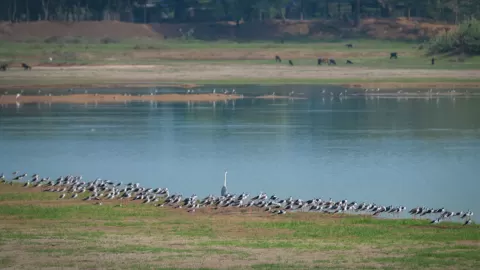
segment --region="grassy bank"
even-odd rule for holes
[[[219,268],[224,269],[341,269],[378,268],[401,269],[438,268],[475,269],[480,267],[480,227],[448,223],[432,226],[425,220],[385,220],[355,216],[335,216],[310,213],[290,213],[284,216],[276,216],[263,212],[250,212],[201,209],[193,214],[180,209],[159,208],[148,205],[130,203],[121,207],[117,200],[98,205],[78,199],[56,200],[58,194],[2,184],[0,190],[0,217],[2,221],[2,229],[0,233],[0,268],[14,267],[24,269],[57,267],[68,268],[125,269]]]
[[[388,89],[429,88],[459,89],[480,87],[480,72],[473,70],[439,70],[417,69],[369,69],[353,67],[299,66],[292,67],[269,64],[250,65],[246,64],[226,64],[212,63],[208,64],[196,63],[183,63],[178,62],[153,65],[114,65],[92,66],[54,67],[35,67],[30,71],[24,71],[18,68],[1,73],[0,88],[7,90],[14,89],[76,88],[118,87],[151,87],[164,85],[201,84],[234,85],[242,84],[253,85],[262,84],[266,85],[285,84],[330,84],[359,87]]]
[[[480,57],[461,58],[457,57],[436,56],[436,64],[432,66],[424,51],[419,49],[417,44],[402,42],[366,40],[352,40],[325,42],[287,42],[283,44],[272,42],[256,42],[242,43],[221,41],[215,42],[168,40],[148,40],[96,41],[65,37],[53,40],[33,40],[29,42],[0,42],[0,62],[12,63],[12,68],[5,72],[0,72],[0,84],[1,88],[74,87],[103,87],[129,85],[202,84],[329,84],[361,87],[388,88],[480,88]],[[318,57],[337,59],[337,66],[316,66]],[[22,61],[33,65],[32,72],[24,72],[20,67]],[[389,59],[389,54],[394,51],[399,53],[399,59]],[[282,63],[275,63],[274,58],[277,54],[283,59]],[[354,48],[346,48],[345,43],[352,43]],[[353,65],[345,64],[347,59],[353,61]],[[294,66],[289,66],[287,60],[293,60]]]
[[[336,59],[339,66],[346,66],[345,62],[348,58],[356,65],[373,68],[464,69],[480,69],[480,57],[459,59],[452,57],[437,56],[436,65],[432,66],[430,62],[430,57],[425,56],[425,51],[418,49],[419,44],[403,42],[367,40],[348,40],[325,42],[289,42],[282,44],[275,42],[248,42],[243,43],[222,41],[215,42],[170,40],[149,40],[145,39],[116,41],[117,40],[97,41],[65,37],[53,41],[47,40],[33,40],[29,42],[0,42],[0,59],[5,62],[11,61],[20,62],[33,62],[39,64],[50,64],[49,58],[53,57],[53,64],[163,64],[167,62],[188,61],[230,64],[234,63],[249,64],[276,64],[273,60],[275,55],[281,56],[284,60],[289,59],[293,60],[296,65],[316,65],[317,57],[328,57]],[[389,52],[398,52],[399,60],[389,60]],[[347,43],[354,44],[353,48],[346,48]]]

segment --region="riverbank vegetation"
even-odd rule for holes
[[[44,20],[45,21],[87,21],[118,20],[130,22],[152,23],[156,22],[181,23],[196,22],[235,21],[238,27],[242,22],[262,21],[274,19],[287,20],[326,19],[335,19],[348,24],[358,25],[362,18],[369,17],[393,18],[401,16],[409,18],[413,17],[455,23],[466,18],[480,15],[480,8],[476,0],[453,1],[449,0],[422,1],[402,0],[331,0],[327,1],[319,0],[226,0],[222,1],[208,0],[197,1],[185,0],[144,1],[119,0],[95,0],[73,1],[51,0],[46,1],[28,0],[10,0],[0,2],[0,20],[15,22]],[[185,29],[181,33],[188,34],[189,30]]]
[[[430,41],[430,46],[428,52],[431,54],[446,54],[457,55],[462,54],[470,56],[473,55],[480,55],[480,21],[472,18],[463,22],[455,29],[451,31],[446,32],[437,36]]]
[[[73,268],[150,269],[192,268],[213,269],[339,269],[379,268],[400,269],[434,269],[448,267],[458,269],[475,269],[480,267],[480,229],[479,225],[466,226],[456,223],[429,224],[429,220],[402,220],[378,219],[365,216],[332,215],[313,213],[290,213],[280,216],[261,211],[219,210],[199,210],[193,214],[180,209],[161,208],[131,202],[127,204],[115,200],[98,205],[92,202],[83,202],[82,198],[58,200],[58,193],[42,192],[37,189],[26,189],[18,185],[1,184],[0,195],[0,217],[2,221],[2,230],[0,234],[0,268],[10,268],[35,269],[52,267]]]

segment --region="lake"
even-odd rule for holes
[[[99,178],[125,182],[137,182],[150,187],[168,187],[171,193],[181,193],[186,196],[195,193],[201,197],[211,194],[218,195],[223,184],[224,170],[228,170],[228,189],[233,193],[247,192],[257,194],[262,191],[282,197],[298,197],[371,202],[388,205],[443,207],[451,211],[471,210],[475,212],[474,220],[479,221],[480,205],[476,199],[480,194],[479,168],[480,154],[480,97],[402,98],[351,97],[341,98],[320,95],[319,87],[298,86],[310,98],[303,100],[275,100],[245,99],[227,102],[187,103],[161,103],[139,102],[115,104],[32,104],[4,106],[0,108],[0,171],[10,175],[14,171],[53,177],[69,174],[81,175],[88,180]],[[258,87],[243,87],[237,91],[256,92]]]

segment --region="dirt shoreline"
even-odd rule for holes
[[[308,84],[330,84],[350,87],[392,89],[423,88],[480,88],[480,70],[447,70],[413,69],[376,69],[357,67],[295,66],[295,67],[261,64],[255,65],[239,64],[201,63],[183,63],[179,62],[160,65],[114,65],[92,66],[48,67],[34,67],[32,71],[26,71],[16,68],[11,69],[6,72],[0,72],[0,88],[5,90],[10,89],[37,89],[42,88],[59,89],[63,88],[130,87],[144,87],[163,86],[189,88],[198,86],[204,82],[223,84],[242,83],[253,84],[287,84],[291,83]]]
[[[0,104],[4,105],[20,103],[18,104],[39,103],[71,103],[75,104],[94,103],[118,103],[136,101],[174,102],[203,101],[203,102],[233,100],[241,98],[243,97],[240,95],[210,94],[171,94],[149,95],[132,95],[110,94],[69,94],[71,95],[49,96],[27,96],[19,96],[18,99],[16,95],[4,95],[0,96]]]
[[[244,97],[243,95],[209,94],[203,93],[201,94],[168,94],[146,95],[104,94],[78,94],[56,95],[21,95],[18,97],[15,95],[0,95],[0,105],[39,103],[69,103],[73,104],[96,103],[118,103],[136,101],[175,102],[208,102],[232,100],[245,98],[266,99],[305,99],[304,97],[264,95],[253,97]]]

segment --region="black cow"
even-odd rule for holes
[[[332,65],[336,65],[336,61],[333,59],[329,59],[329,63],[327,64]]]
[[[346,64],[353,64],[353,62],[349,60],[348,61],[347,59]]]
[[[275,61],[278,62],[282,63],[280,62],[282,62],[281,58],[277,55],[275,57]]]
[[[393,59],[398,59],[398,55],[397,52],[391,52],[390,55],[390,59],[395,58]]]
[[[8,64],[4,64],[0,65],[0,71],[6,71],[8,67]]]
[[[347,46],[347,48],[353,48],[353,44],[347,44],[344,46]]]
[[[31,70],[32,69],[31,66],[27,65],[29,64],[23,63],[21,64],[24,70]]]
[[[435,59],[433,56],[431,59],[431,65],[434,65],[435,63]]]
[[[292,61],[293,60],[290,60],[288,61],[291,66],[293,66],[294,65]]]
[[[323,63],[329,64],[327,63],[329,62],[327,58],[318,58],[317,63],[317,65],[321,65]]]

